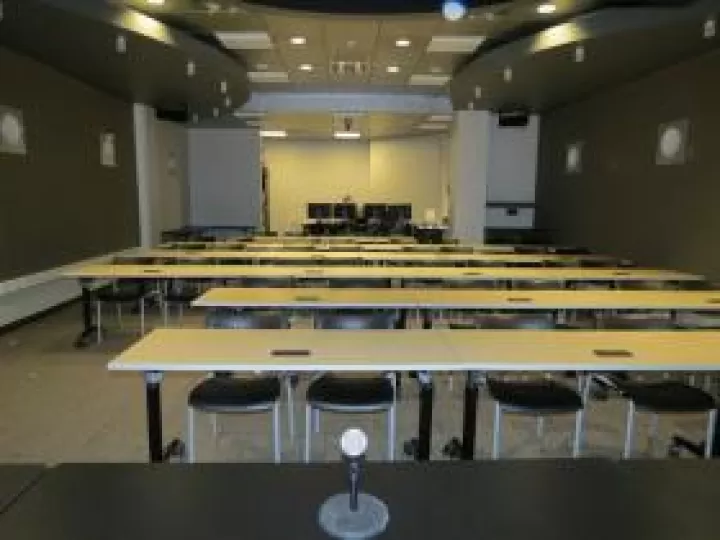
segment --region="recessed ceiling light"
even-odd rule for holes
[[[441,123],[422,123],[416,126],[418,129],[429,130],[443,130],[447,129],[447,124]]]
[[[222,6],[217,2],[211,1],[213,2],[206,2],[206,7],[207,11],[211,14],[214,14],[220,11]]]
[[[299,65],[299,70],[307,72],[311,72],[313,69],[313,68],[312,64],[306,63],[304,63]]]
[[[188,77],[192,77],[195,75],[196,71],[196,64],[192,61],[188,61],[186,65],[186,72]]]
[[[159,6],[164,4],[164,0],[147,0],[147,3],[150,5]]]
[[[346,43],[347,47],[349,48],[353,48],[357,45],[357,41],[355,40],[348,40]]]
[[[215,118],[219,117],[219,108],[215,107],[214,109],[213,107],[213,115]]]
[[[232,101],[231,97],[227,96],[224,101],[226,107],[228,108],[232,107]]]
[[[199,121],[199,115],[196,113],[195,112],[192,116],[192,119],[193,123],[197,124]]]
[[[512,80],[513,74],[512,69],[509,67],[505,67],[503,71],[503,78],[505,82],[509,82]]]
[[[224,80],[220,82],[220,90],[222,94],[223,94],[227,93],[228,89],[228,85],[227,81]]]
[[[431,66],[429,70],[431,73],[436,74],[442,73],[442,68],[438,66]]]
[[[465,16],[467,9],[463,2],[456,0],[446,0],[442,6],[442,13],[445,19],[449,21],[457,21],[461,19]]]
[[[270,66],[266,63],[258,63],[256,66],[257,70],[262,71],[267,70],[269,67]]]
[[[475,86],[474,89],[474,95],[476,99],[481,99],[482,97],[482,87],[478,86]]]
[[[127,49],[127,41],[125,36],[123,35],[118,35],[116,38],[116,49],[117,53],[122,54],[126,53]]]
[[[266,138],[283,138],[287,137],[287,132],[284,130],[261,130],[259,133],[261,137]]]
[[[470,110],[474,110],[474,104],[471,100],[469,103],[468,101],[467,109]]]
[[[334,134],[334,138],[339,139],[357,139],[361,138],[361,134],[360,132],[348,131],[343,131],[339,132],[335,132]]]
[[[400,67],[398,66],[392,65],[386,67],[386,71],[389,73],[399,73],[400,71]]]
[[[398,47],[409,47],[411,44],[411,40],[406,38],[400,38],[395,41],[395,45]]]
[[[294,36],[290,38],[290,43],[293,45],[299,46],[301,45],[305,45],[307,40],[305,36]]]
[[[542,14],[551,14],[555,12],[557,8],[555,4],[547,2],[548,3],[543,3],[538,5],[536,8],[537,13]]]

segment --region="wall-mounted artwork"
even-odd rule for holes
[[[23,116],[21,110],[0,106],[0,153],[8,153],[26,155],[25,130]]]
[[[101,165],[107,167],[117,167],[116,156],[115,133],[106,132],[101,134],[100,139],[100,147],[101,157],[100,155]]]
[[[659,125],[656,158],[656,164],[661,165],[673,165],[684,164],[687,159],[689,124],[688,119],[675,121],[666,123]]]
[[[565,165],[566,173],[575,174],[582,172],[582,158],[583,142],[573,142],[575,143],[568,144],[566,148]]]

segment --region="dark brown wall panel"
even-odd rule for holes
[[[26,134],[27,156],[0,153],[0,281],[48,269],[89,257],[137,245],[138,231],[137,196],[133,138],[132,105],[113,98],[28,58],[0,48],[0,105],[21,109],[24,116]],[[109,168],[100,165],[100,134],[111,131],[116,135],[117,167]]]
[[[633,258],[641,264],[671,267],[706,274],[715,279],[720,278],[720,250],[717,245],[720,234],[720,50],[671,67],[635,81],[550,112],[542,116],[539,158],[537,227],[553,230],[555,242],[586,245],[600,251]],[[690,120],[689,157],[685,165],[655,165],[656,146],[660,124],[685,118]],[[566,144],[583,141],[582,173],[569,175],[565,173]]]

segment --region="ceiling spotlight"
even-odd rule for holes
[[[206,5],[207,10],[211,15],[219,12],[220,11],[222,6],[217,2],[214,1],[206,2]]]
[[[164,4],[165,3],[164,0],[147,0],[147,3],[150,5],[156,6],[160,6]]]
[[[195,125],[196,124],[199,122],[199,115],[196,113],[195,112],[192,116],[192,121]]]
[[[222,94],[226,94],[228,91],[228,85],[227,81],[224,80],[220,82],[220,90]]]
[[[474,104],[471,100],[469,103],[468,101],[467,109],[470,110],[474,110]]]
[[[716,22],[714,18],[708,18],[705,22],[703,26],[703,38],[709,39],[715,37],[716,33]]]
[[[306,37],[302,36],[294,36],[290,38],[290,44],[298,46],[307,44],[306,43]]]
[[[431,73],[436,74],[442,73],[442,68],[438,66],[431,66],[429,70]]]
[[[220,117],[219,116],[219,108],[215,107],[214,109],[213,107],[213,116],[216,118]]]
[[[547,2],[548,3],[543,3],[538,5],[536,8],[536,12],[539,14],[551,14],[555,12],[557,8],[555,4]]]
[[[400,38],[395,41],[395,45],[398,47],[405,48],[410,46],[411,44],[411,40],[406,38]]]
[[[474,95],[476,99],[481,99],[482,97],[482,88],[479,86],[475,86],[474,89]]]
[[[192,61],[188,61],[186,67],[186,72],[188,77],[192,77],[195,75],[196,71],[196,64]]]
[[[307,63],[303,63],[298,66],[298,69],[305,72],[310,72],[314,69],[313,68],[312,64]]]
[[[116,38],[115,48],[117,53],[122,54],[126,53],[127,49],[127,40],[125,36],[123,35],[118,35]]]
[[[399,73],[400,71],[400,67],[398,66],[392,65],[386,67],[386,71],[389,73]]]
[[[227,96],[224,101],[226,107],[228,108],[232,107],[232,98],[229,96]]]
[[[287,132],[284,130],[261,130],[259,133],[261,137],[266,138],[283,138],[287,137]]]
[[[580,63],[584,61],[585,59],[585,49],[583,45],[577,45],[574,51],[574,60],[576,63]]]
[[[260,63],[256,64],[257,71],[264,71],[268,69],[269,67],[270,66],[266,63]]]
[[[361,134],[360,132],[348,131],[342,131],[338,132],[334,132],[334,138],[339,139],[359,139],[361,138]]]
[[[509,67],[505,67],[503,71],[503,78],[505,82],[510,82],[512,79],[513,73],[511,68]]]
[[[463,2],[459,0],[446,0],[442,6],[442,13],[444,18],[449,21],[457,21],[461,19],[466,15],[467,9]]]

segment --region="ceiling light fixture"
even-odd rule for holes
[[[452,114],[434,114],[436,115],[431,115],[426,119],[430,122],[449,122],[453,121],[454,117]]]
[[[503,71],[503,78],[505,82],[509,82],[512,80],[513,74],[512,69],[509,67],[505,67]]]
[[[228,85],[227,81],[224,80],[220,82],[220,90],[222,94],[226,94],[228,91]]]
[[[474,89],[474,95],[476,99],[481,99],[482,97],[482,87],[478,86],[475,86]]]
[[[449,21],[457,21],[461,19],[466,15],[467,9],[463,2],[459,0],[446,0],[442,6],[442,13],[444,18]]]
[[[232,107],[232,98],[229,96],[227,96],[224,101],[226,107],[228,108]]]
[[[429,71],[434,74],[438,74],[442,73],[442,68],[438,66],[433,66],[431,67],[430,67]]]
[[[349,131],[342,131],[340,132],[335,132],[334,134],[334,138],[344,140],[354,139],[358,139],[361,138],[361,133],[357,132]]]
[[[266,63],[258,63],[256,66],[257,70],[262,71],[267,70],[269,67],[270,66]]]
[[[386,67],[386,71],[389,73],[399,73],[400,71],[400,67],[398,66],[392,65]]]
[[[116,52],[120,54],[125,54],[127,50],[127,41],[125,36],[123,35],[118,35],[116,38],[115,49],[116,47]]]
[[[299,65],[298,69],[305,72],[311,72],[313,69],[313,65],[309,63],[304,63]]]
[[[156,6],[160,6],[164,4],[165,3],[164,0],[147,0],[147,3],[150,5]]]
[[[288,133],[284,130],[260,130],[259,135],[264,138],[286,138]]]
[[[213,116],[216,118],[220,117],[219,116],[219,108],[215,107],[214,109],[213,107]]]
[[[410,46],[411,44],[411,40],[406,38],[400,38],[395,41],[395,45],[398,47],[405,48]]]
[[[580,63],[584,61],[585,59],[585,49],[583,45],[577,45],[574,51],[574,60],[576,63]]]
[[[210,2],[206,2],[206,8],[208,12],[212,15],[217,13],[221,10],[222,6],[217,2],[212,1]]]
[[[199,121],[199,115],[196,113],[195,112],[192,116],[192,120],[194,124],[197,124]]]
[[[188,77],[192,77],[195,75],[196,71],[196,64],[192,61],[188,61],[186,65],[186,72]]]
[[[289,41],[290,41],[291,45],[302,46],[300,45],[305,45],[307,40],[305,36],[295,36],[291,37]]]
[[[548,15],[546,14],[551,14],[555,12],[557,8],[555,4],[548,2],[547,3],[543,3],[538,5],[536,8],[536,12],[539,14]]]
[[[706,39],[710,39],[716,36],[716,20],[713,18],[708,18],[705,22],[703,26],[703,37]]]

